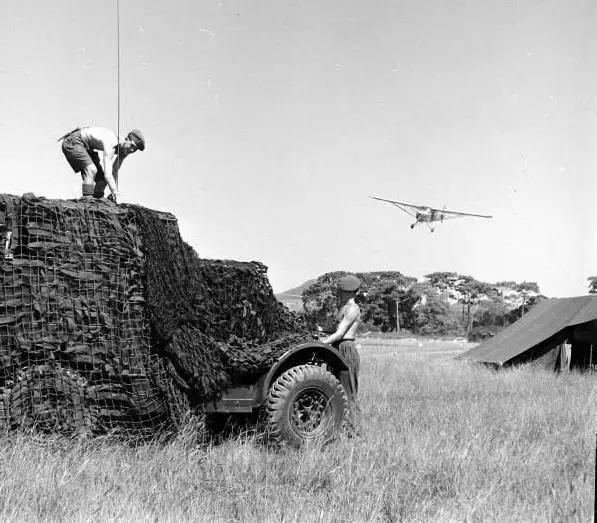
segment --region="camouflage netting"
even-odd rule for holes
[[[200,259],[192,248],[181,240],[174,216],[131,205],[117,206],[104,200],[77,201],[49,200],[29,195],[20,196],[0,195],[0,362],[0,428],[36,428],[50,432],[102,433],[118,429],[129,434],[151,434],[176,427],[185,412],[221,391],[228,383],[251,381],[266,370],[288,348],[310,337],[309,329],[275,299],[262,263]]]

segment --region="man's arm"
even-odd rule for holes
[[[341,340],[348,330],[358,318],[359,314],[358,308],[353,306],[348,309],[345,313],[340,323],[339,324],[335,333],[321,340],[324,343],[331,344],[339,340]]]
[[[118,196],[118,189],[113,173],[115,165],[115,155],[113,149],[109,149],[103,153],[103,164],[104,176],[112,194],[116,197]]]
[[[113,163],[113,175],[116,185],[118,184],[118,180],[119,170],[123,162],[127,155],[122,150],[120,151],[119,152],[117,147],[116,149],[118,152]]]

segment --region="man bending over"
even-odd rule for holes
[[[87,127],[80,129],[76,129],[63,136],[62,151],[74,171],[80,173],[82,178],[82,197],[92,197],[103,198],[106,185],[108,186],[115,202],[119,197],[118,182],[118,174],[120,166],[125,158],[136,151],[145,149],[145,140],[141,132],[136,129],[131,130],[123,139],[108,129],[101,127]]]

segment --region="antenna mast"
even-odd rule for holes
[[[119,17],[120,12],[119,5],[119,0],[116,0],[116,7],[117,29],[117,157],[116,161],[119,162],[120,156],[120,22]],[[115,181],[118,188],[118,177]]]

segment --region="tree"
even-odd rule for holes
[[[520,283],[513,281],[503,281],[495,284],[506,305],[509,309],[507,316],[507,324],[511,323],[521,317],[533,307],[536,303],[545,298],[540,292],[539,285],[535,282],[530,282],[524,281]]]
[[[427,293],[426,303],[416,308],[415,315],[415,322],[416,332],[422,335],[438,335],[442,336],[447,335],[456,335],[461,333],[461,326],[455,316],[451,312],[449,304],[441,298],[437,291]]]
[[[535,299],[539,293],[539,288],[536,282],[528,282],[524,281],[518,285],[518,290],[522,298],[521,311],[521,318],[527,312],[531,304],[535,305],[534,304]]]
[[[462,319],[467,333],[471,332],[473,325],[473,316],[470,309],[480,302],[489,300],[498,294],[495,287],[487,283],[481,282],[470,276],[461,276],[458,281],[456,288],[460,297],[459,301],[463,304],[462,310],[463,314]],[[464,313],[466,306],[466,318]]]
[[[588,288],[589,286],[589,294],[597,294],[597,276],[592,276],[588,278],[587,279],[589,283]]]
[[[334,331],[335,325],[335,315],[337,311],[337,306],[335,292],[337,281],[347,273],[343,271],[337,271],[324,274],[317,279],[313,284],[303,291],[302,297],[304,313],[307,320],[319,326],[326,332]]]
[[[476,326],[481,326],[490,327],[494,330],[498,330],[506,326],[506,316],[508,312],[508,308],[504,302],[500,297],[494,297],[494,298],[480,302],[477,306],[473,318],[473,328]]]
[[[448,298],[457,299],[454,293],[456,285],[460,277],[456,272],[445,272],[439,271],[428,274],[424,276],[430,285],[437,291]]]
[[[363,280],[366,291],[366,301],[362,308],[362,319],[372,327],[385,332],[398,330],[399,325],[405,326],[401,318],[401,311],[405,307],[400,305],[407,297],[407,290],[418,280],[396,271],[385,271],[383,272],[361,273],[356,275]]]
[[[397,313],[401,314],[405,307],[404,302],[409,300],[414,303],[418,298],[411,297],[406,291],[418,280],[396,271],[378,271],[380,272],[355,273],[363,283],[356,299],[361,308],[362,328],[384,331],[397,330],[399,319]],[[331,330],[336,324],[337,303],[335,296],[336,285],[338,280],[347,273],[344,270],[323,274],[307,289],[303,293],[303,308],[308,319],[326,330]]]

